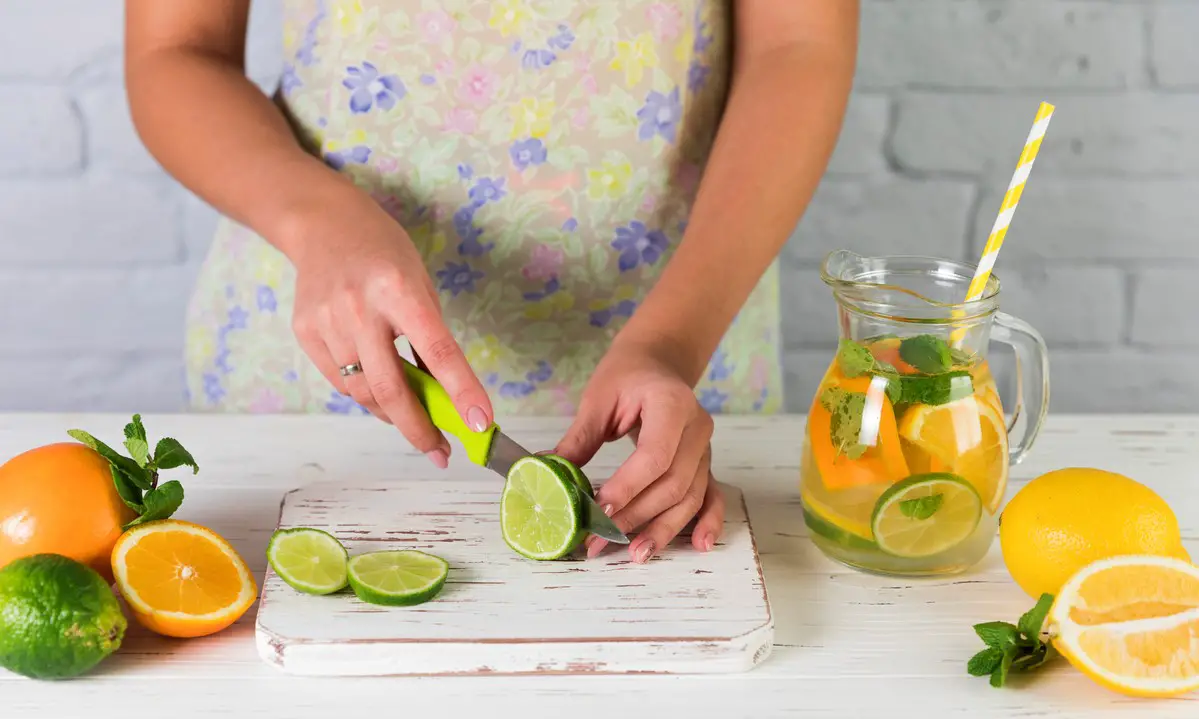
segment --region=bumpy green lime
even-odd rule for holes
[[[580,468],[570,461],[563,457],[554,454],[542,455],[542,456],[563,466],[570,474],[577,487],[591,498],[594,498],[594,489],[589,480]]]
[[[38,554],[15,560],[0,570],[0,666],[21,675],[38,679],[59,679],[77,676],[90,670],[119,648],[127,627],[127,621],[109,584],[93,569],[75,560],[56,554]]]

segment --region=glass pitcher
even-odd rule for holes
[[[968,264],[926,257],[864,257],[842,249],[826,256],[820,275],[836,297],[840,344],[810,404],[801,457],[800,486],[804,517],[813,542],[829,557],[856,568],[881,574],[934,575],[960,573],[984,557],[995,537],[1010,466],[1022,460],[1039,433],[1049,402],[1048,359],[1044,341],[1032,326],[998,310],[999,280],[993,273],[980,300],[964,302],[975,268]],[[1017,395],[1012,422],[1009,426],[986,356],[990,339],[1010,345],[1015,350]]]

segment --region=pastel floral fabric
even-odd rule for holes
[[[372,195],[410,234],[440,294],[447,322],[493,399],[499,415],[572,415],[584,385],[618,330],[642,302],[681,239],[727,92],[731,11],[719,0],[577,2],[564,0],[285,0],[285,68],[277,98],[307,148]],[[335,392],[300,350],[290,329],[295,274],[284,256],[244,227],[222,220],[188,310],[187,387],[193,409],[214,411],[363,413],[354,401]],[[772,266],[726,335],[696,391],[701,403],[712,413],[771,413],[781,408],[777,273]]]

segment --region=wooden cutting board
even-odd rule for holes
[[[710,554],[695,552],[684,535],[645,566],[629,562],[625,548],[611,546],[594,560],[577,557],[540,563],[516,555],[502,540],[498,520],[500,481],[488,479],[442,482],[397,480],[354,486],[337,483],[314,484],[286,493],[281,508],[279,527],[311,526],[331,532],[352,554],[383,549],[416,548],[442,557],[452,566],[445,587],[434,600],[414,607],[385,607],[360,602],[350,590],[327,596],[304,596],[267,569],[255,628],[260,657],[288,673],[307,675],[417,675],[627,673],[707,673],[747,671],[767,658],[772,646],[773,623],[751,527],[740,491],[728,486],[724,536]]]

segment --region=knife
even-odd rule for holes
[[[470,461],[493,471],[506,479],[510,469],[516,461],[533,454],[503,432],[495,422],[481,432],[475,431],[465,424],[446,391],[434,377],[401,357],[406,379],[434,425],[456,437],[462,444]],[[600,508],[590,496],[580,493],[583,499],[584,529],[610,542],[627,544],[631,541]]]

